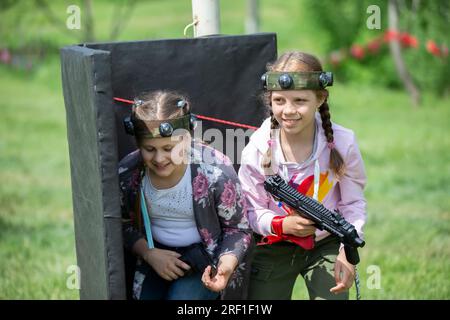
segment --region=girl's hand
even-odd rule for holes
[[[344,292],[351,288],[353,284],[355,277],[355,267],[347,261],[345,254],[345,250],[341,249],[336,259],[335,266],[335,272],[334,277],[335,275],[336,286],[330,289],[330,293],[331,292],[336,294]]]
[[[212,279],[210,276],[211,270],[211,266],[206,267],[202,276],[202,281],[205,287],[214,292],[219,292],[225,288],[228,283],[229,279],[230,278],[238,263],[237,259],[234,255],[228,254],[221,256],[219,261],[217,269],[217,273]]]
[[[305,237],[313,234],[316,232],[316,228],[313,226],[314,222],[301,216],[297,215],[290,215],[285,217],[282,224],[283,233],[292,235],[300,237]]]
[[[181,255],[175,251],[165,250],[154,248],[146,251],[143,257],[146,262],[151,266],[160,277],[168,281],[173,281],[185,275],[183,269],[187,271],[187,270],[191,269],[189,265],[178,259]]]

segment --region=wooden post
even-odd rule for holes
[[[402,53],[399,41],[391,41],[389,47],[390,45],[390,51],[393,58],[398,75],[411,97],[414,107],[418,107],[420,103],[420,92],[413,80],[408,70],[402,55]],[[388,13],[389,29],[393,31],[398,32],[398,15],[397,0],[389,0],[388,5]]]
[[[220,11],[219,0],[192,0],[193,21],[197,23],[194,24],[194,37],[197,37],[220,34]]]
[[[245,28],[246,34],[251,34],[260,32],[259,31],[259,0],[247,0],[246,11],[246,15]]]

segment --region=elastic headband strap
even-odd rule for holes
[[[193,114],[189,113],[181,117],[168,120],[151,120],[147,121],[136,118],[133,113],[132,120],[135,130],[134,135],[144,138],[149,138],[166,137],[171,136],[174,131],[178,129],[185,129],[188,131],[190,131],[192,127],[192,121],[191,119],[192,115]]]
[[[312,71],[314,72],[268,72],[264,74],[261,78],[264,88],[269,91],[293,90],[310,89],[314,90],[323,89],[328,86],[332,86],[333,82],[333,76],[332,72]]]

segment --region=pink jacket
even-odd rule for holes
[[[329,160],[330,150],[327,145],[320,115],[316,113],[316,149],[311,158],[301,164],[285,161],[277,138],[273,146],[272,168],[286,180],[293,182],[295,186],[300,185],[301,189],[309,196],[313,197],[315,164],[318,159],[320,177],[317,198],[324,206],[331,210],[338,210],[348,222],[354,225],[359,235],[363,238],[363,227],[366,221],[366,202],[363,192],[366,182],[366,176],[363,162],[354,133],[350,130],[333,123],[332,127],[334,134],[335,146],[342,156],[346,166],[345,174],[338,183],[329,167]],[[249,204],[248,215],[250,225],[255,232],[264,236],[271,235],[271,222],[274,216],[287,214],[264,189],[263,184],[265,177],[261,165],[262,158],[268,149],[268,142],[270,135],[270,118],[265,120],[260,128],[251,136],[250,141],[242,152],[241,165],[239,173],[240,182]],[[316,230],[316,242],[330,235],[326,231]]]

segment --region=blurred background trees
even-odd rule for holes
[[[370,0],[354,1],[338,0],[334,2],[331,10],[329,2],[322,1],[306,0],[304,8],[316,17],[310,21],[322,34],[325,39],[324,45],[325,51],[330,53],[327,60],[336,72],[340,80],[364,82],[391,88],[404,88],[394,66],[393,59],[386,44],[390,39],[384,34],[389,30],[388,19],[388,1],[378,0]],[[413,80],[421,90],[429,90],[441,95],[450,94],[450,69],[448,56],[450,16],[450,1],[444,0],[429,1],[417,0],[400,0],[396,1],[398,8],[398,30],[411,36],[417,41],[404,39],[403,48],[403,58]],[[366,19],[370,16],[361,14],[369,5],[378,5],[381,10],[381,30],[371,30],[366,27]]]
[[[450,293],[450,147],[449,121],[450,117],[448,34],[450,0],[395,0],[398,11],[398,31],[390,30],[388,22],[388,0],[221,0],[221,33],[236,35],[254,32],[254,25],[261,32],[277,32],[278,52],[296,49],[316,54],[324,63],[324,68],[334,70],[337,84],[329,89],[333,121],[351,129],[356,133],[368,175],[366,194],[368,204],[367,245],[361,252],[360,272],[364,299],[450,299]],[[91,41],[128,41],[184,37],[183,30],[193,20],[190,0],[0,0],[0,217],[0,299],[77,299],[79,293],[66,287],[67,267],[76,264],[73,225],[71,187],[64,104],[61,87],[59,49],[64,46]],[[421,108],[410,109],[411,102],[398,75],[389,47],[394,41],[399,43],[404,64],[421,95]],[[379,267],[382,273],[382,287],[371,291],[364,285],[370,275],[367,271],[370,266]],[[70,5],[79,6],[81,15],[81,29],[68,29],[66,23],[71,14],[66,11]],[[368,29],[367,20],[372,14],[366,11],[371,4],[380,7],[380,29]],[[294,299],[307,299],[307,289],[299,282],[294,291]],[[256,22],[246,30],[246,16]]]
[[[398,31],[402,34],[397,38],[386,33],[390,30],[388,23],[388,0],[367,0],[355,1],[347,0],[325,1],[303,0],[294,4],[290,1],[270,4],[256,0],[247,0],[240,4],[241,12],[235,12],[236,20],[240,19],[239,33],[261,31],[273,31],[282,30],[284,24],[299,26],[298,33],[284,35],[293,38],[290,42],[295,43],[295,38],[306,37],[317,43],[318,50],[327,67],[334,70],[339,81],[349,81],[362,82],[398,89],[404,88],[389,50],[389,42],[398,40],[401,44],[402,57],[413,82],[419,90],[429,90],[441,95],[449,95],[450,73],[448,50],[449,43],[448,28],[450,24],[450,1],[446,0],[425,1],[421,0],[393,0],[398,10]],[[0,4],[0,47],[3,64],[9,62],[15,57],[15,65],[24,68],[30,68],[34,60],[38,60],[48,54],[56,54],[59,48],[65,44],[87,42],[124,40],[123,33],[130,34],[130,28],[143,28],[139,31],[131,33],[145,35],[144,30],[153,26],[152,12],[148,10],[148,3],[136,0],[125,0],[109,1],[107,7],[103,1],[81,0],[72,1],[24,0],[2,0]],[[168,8],[178,5],[179,9],[166,12],[171,14],[172,20],[177,19],[181,27],[191,22],[190,2],[185,0],[181,7],[179,0],[174,2]],[[81,10],[82,28],[78,30],[69,30],[66,26],[67,13],[66,9],[69,4],[78,5]],[[370,5],[379,6],[381,15],[380,29],[368,29],[366,22],[370,15],[366,10]],[[292,7],[291,15],[278,16],[275,9],[272,13],[265,11],[268,6],[281,7]],[[228,28],[222,24],[222,32],[226,33],[234,28]],[[221,1],[222,9],[232,4]],[[154,0],[150,2],[160,3],[164,2]],[[279,49],[283,50],[283,41]],[[300,50],[302,42],[298,41]],[[309,34],[301,33],[302,29]],[[182,37],[181,31],[177,37]],[[184,12],[177,16],[177,12]]]

